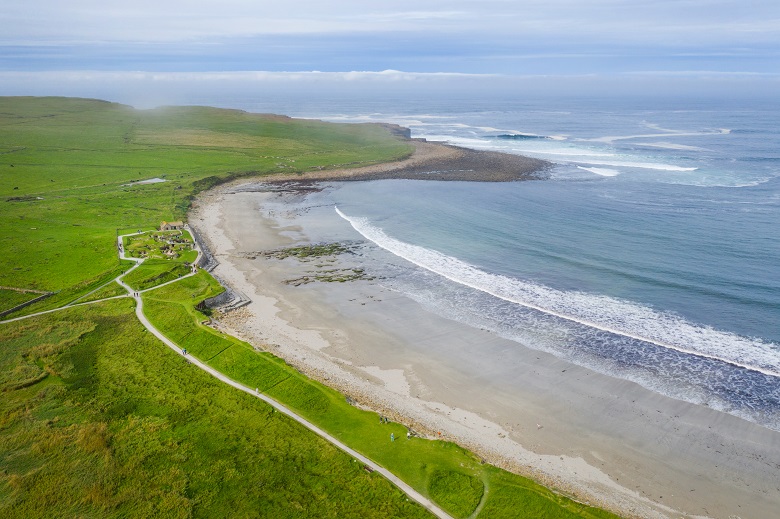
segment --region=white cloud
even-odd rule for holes
[[[166,0],[140,0],[118,2],[114,0],[26,0],[5,5],[0,16],[4,29],[1,40],[31,43],[38,41],[149,41],[158,42],[280,34],[355,33],[425,31],[522,38],[544,35],[600,41],[654,41],[661,44],[667,37],[676,41],[709,42],[727,39],[777,41],[780,37],[780,5],[774,0],[755,0],[747,7],[744,2],[732,0],[664,0],[637,2],[622,0],[593,0],[586,2],[570,0],[483,1],[463,0],[399,0],[383,3],[354,0],[293,0],[285,2],[259,2],[252,0]]]
[[[310,71],[292,71],[286,72],[264,71],[198,72],[169,72],[69,70],[67,71],[38,71],[32,72],[12,71],[0,72],[0,80],[11,81],[83,82],[94,81],[118,81],[185,82],[189,81],[206,82],[307,82],[316,83],[325,81],[332,82],[420,80],[482,79],[504,77],[497,74],[476,74],[439,72],[435,73],[406,72],[397,70],[332,72]]]
[[[7,3],[0,12],[0,70],[42,70],[62,68],[172,70],[233,70],[263,68],[274,70],[373,70],[396,69],[430,71],[561,73],[663,69],[710,68],[764,72],[775,68],[780,49],[780,1],[754,0],[747,5],[743,0],[585,0],[396,0],[392,2],[357,0],[289,0],[282,2],[247,0],[123,0],[27,0]],[[397,81],[410,79],[401,73],[390,76]]]

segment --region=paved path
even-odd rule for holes
[[[56,308],[5,320],[0,320],[0,324],[8,323],[27,319],[64,310],[72,307],[98,303],[109,300],[132,297],[135,291],[120,280],[142,264],[145,259],[126,256],[125,251],[122,245],[124,236],[132,236],[145,233],[139,232],[117,237],[117,243],[120,259],[136,262],[133,266],[115,278],[88,293],[81,296],[77,299],[60,307]],[[76,302],[96,292],[112,282],[116,282],[122,286],[128,293],[124,295],[115,296],[81,303]],[[168,282],[146,289],[138,291],[138,294],[160,288],[196,274],[196,270],[184,276],[180,277]],[[196,261],[200,258],[201,253],[199,249]]]
[[[317,434],[354,458],[382,475],[403,491],[411,498],[419,503],[438,517],[444,519],[453,519],[449,515],[396,476],[386,469],[346,445],[326,432],[280,403],[266,395],[258,392],[228,377],[194,357],[182,354],[182,348],[166,337],[150,323],[143,313],[143,304],[140,296],[134,296],[137,302],[136,314],[141,322],[148,330],[169,347],[186,358],[189,362],[223,382],[237,389],[254,396],[266,402],[280,412],[291,418]]]
[[[3,321],[0,324],[12,322],[58,311],[75,306],[80,306],[117,298],[132,297],[136,303],[136,315],[145,328],[178,354],[184,356],[191,363],[221,381],[235,388],[262,400],[270,405],[280,412],[291,418],[383,476],[405,493],[409,497],[420,504],[437,517],[444,519],[453,519],[451,516],[413,488],[389,471],[370,459],[347,446],[339,440],[270,397],[229,378],[220,372],[202,362],[196,358],[182,353],[182,348],[166,337],[150,323],[143,312],[143,303],[141,294],[178,281],[196,274],[195,271],[167,283],[156,286],[146,290],[136,291],[122,281],[123,277],[142,264],[144,259],[126,256],[123,241],[124,236],[131,236],[143,233],[133,233],[117,237],[117,245],[120,259],[134,261],[135,265],[113,280],[122,286],[129,294],[78,304],[71,304],[55,309],[41,312]],[[202,253],[196,246],[199,260]]]
[[[46,314],[57,312],[75,307],[89,305],[115,299],[120,299],[130,297],[129,295],[120,295],[82,303],[73,303],[49,310],[39,312],[5,320],[1,320],[0,324],[10,323],[27,319]]]

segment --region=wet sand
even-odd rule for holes
[[[289,174],[276,174],[263,180],[276,182],[297,181],[326,181],[330,180],[353,181],[361,180],[398,179],[499,182],[540,178],[551,164],[545,161],[528,157],[495,152],[474,150],[415,139],[406,139],[407,143],[413,146],[414,150],[410,157],[397,161],[347,169],[327,169]]]
[[[578,499],[607,508],[628,517],[666,517],[773,518],[780,509],[780,434],[727,414],[652,393],[633,383],[599,374],[470,326],[436,315],[404,295],[389,290],[377,281],[310,284],[294,287],[282,281],[297,278],[312,267],[295,259],[276,260],[253,256],[252,252],[318,241],[320,231],[311,222],[332,218],[332,208],[312,208],[313,215],[270,214],[263,208],[278,197],[301,197],[296,193],[241,192],[231,185],[200,196],[189,221],[205,238],[220,263],[214,273],[253,299],[251,304],[221,318],[222,327],[258,346],[277,354],[302,371],[338,389],[367,406],[392,417],[419,432],[456,441],[492,463],[536,479]],[[353,268],[360,256],[339,257],[331,268]],[[360,239],[343,221],[345,238]]]

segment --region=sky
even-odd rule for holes
[[[0,80],[0,92],[28,87],[38,81],[120,81],[156,77],[158,83],[218,77],[266,82],[357,81],[387,82],[474,78],[621,78],[636,81],[636,77],[699,78],[743,84],[756,81],[776,85],[780,70],[780,2],[776,0],[412,0],[375,1],[369,0],[217,0],[138,0],[119,2],[112,0],[29,0],[7,3],[0,12]]]

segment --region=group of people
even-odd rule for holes
[[[390,436],[391,442],[394,442],[395,440],[395,436],[392,432]],[[409,431],[407,431],[406,436],[407,436],[407,440],[409,440],[411,436],[411,432]]]
[[[389,423],[389,422],[388,418],[381,415],[379,417],[380,420],[380,424],[384,424]],[[395,442],[395,437],[394,433],[390,433],[390,438],[391,442]],[[411,436],[411,432],[407,430],[406,437],[407,435],[407,441]]]

